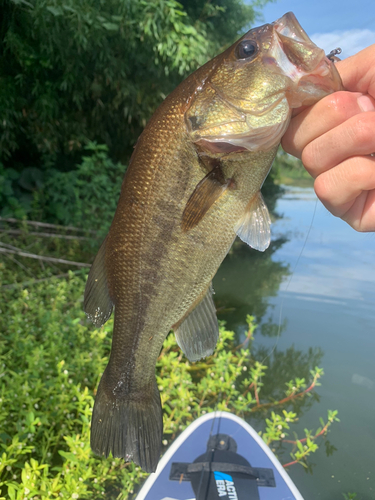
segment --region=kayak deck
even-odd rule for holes
[[[137,496],[137,500],[186,500],[190,499],[205,500],[304,500],[276,457],[252,427],[239,417],[227,412],[212,412],[201,417],[192,423],[172,444],[160,461],[155,473],[151,474]]]

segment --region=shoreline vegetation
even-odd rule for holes
[[[100,241],[95,233],[69,226],[1,218],[0,250],[5,250],[0,260],[0,329],[2,336],[0,347],[0,448],[0,498],[21,499],[79,498],[98,499],[104,496],[121,499],[131,498],[147,475],[136,466],[118,459],[97,457],[90,451],[89,440],[91,413],[97,385],[107,362],[110,350],[112,318],[101,329],[95,329],[87,320],[83,311],[83,294],[88,268],[71,265],[76,262],[88,266]],[[240,340],[221,323],[219,343],[213,355],[196,363],[189,363],[178,348],[172,332],[167,338],[157,364],[157,380],[164,410],[163,452],[189,423],[206,412],[217,410],[231,411],[250,422],[287,468],[300,465],[311,471],[313,467],[309,458],[323,442],[329,448],[327,437],[331,424],[337,420],[337,412],[331,411],[318,423],[316,429],[303,431],[297,438],[296,425],[317,398],[317,390],[323,370],[314,366],[318,359],[301,357],[305,369],[291,379],[289,374],[279,377],[283,370],[280,364],[274,367],[276,352],[265,361],[264,352],[252,351],[252,341],[257,332],[256,317],[247,316],[248,331]],[[278,381],[276,390],[271,388],[275,375]],[[285,354],[286,363],[291,356]],[[303,370],[297,362],[298,372]]]
[[[89,444],[90,421],[95,391],[109,355],[112,319],[100,329],[95,329],[88,322],[82,310],[82,299],[87,271],[78,270],[61,277],[53,277],[25,286],[20,285],[15,288],[0,287],[2,309],[0,329],[3,333],[0,354],[1,377],[0,442],[1,446],[0,483],[1,498],[19,499],[76,498],[130,498],[147,475],[131,462],[111,458],[105,459],[92,454]],[[167,337],[157,364],[157,380],[164,410],[164,423],[163,452],[189,423],[206,412],[217,410],[230,411],[249,421],[287,467],[298,464],[311,469],[308,459],[325,437],[331,424],[337,420],[337,412],[331,410],[316,430],[306,430],[303,436],[294,439],[293,425],[314,400],[315,390],[323,373],[322,369],[314,367],[309,380],[302,378],[280,381],[284,388],[284,397],[277,401],[270,396],[263,398],[262,392],[267,366],[255,358],[251,350],[252,339],[256,330],[255,317],[247,316],[248,332],[242,343],[237,342],[234,334],[221,325],[218,345],[213,355],[196,363],[189,363],[176,344],[173,333]],[[2,263],[0,276],[4,277],[5,267]]]
[[[314,179],[310,176],[303,166],[301,161],[284,152],[280,146],[273,168],[275,170],[274,179],[275,184],[280,185],[292,185],[298,187],[313,187],[314,183]]]

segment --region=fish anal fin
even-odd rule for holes
[[[105,267],[105,258],[106,238],[100,248],[91,267],[86,285],[84,297],[84,310],[89,319],[98,327],[102,326],[109,318],[112,312],[113,304],[109,294],[107,280],[107,275]]]
[[[224,193],[232,183],[232,179],[225,179],[225,178],[219,164],[217,165],[197,184],[186,205],[183,213],[181,225],[183,232],[186,232],[194,227],[199,223],[210,208]]]
[[[173,327],[177,343],[189,360],[190,361],[196,361],[207,356],[211,355],[215,348],[219,335],[218,321],[216,315],[216,310],[212,296],[213,292],[211,284],[203,297],[197,304],[178,324]]]
[[[270,226],[271,222],[267,207],[260,192],[260,190],[249,203],[244,213],[236,225],[235,230],[240,239],[256,250],[263,251],[269,247],[271,234]]]

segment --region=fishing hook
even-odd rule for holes
[[[328,54],[326,54],[326,56],[330,61],[335,62],[339,61],[341,60],[337,57],[336,56],[340,54],[341,54],[342,50],[339,46],[338,48],[331,50],[332,51]]]

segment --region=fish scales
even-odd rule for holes
[[[96,453],[132,459],[147,471],[155,470],[159,458],[162,434],[162,412],[155,377],[155,365],[166,336],[173,327],[177,341],[189,359],[194,360],[212,353],[219,335],[210,282],[237,235],[254,248],[264,250],[269,244],[269,215],[260,194],[260,189],[270,169],[282,135],[290,120],[291,108],[318,100],[328,93],[341,88],[341,82],[333,65],[307,37],[293,15],[289,13],[274,23],[250,31],[235,44],[191,75],[161,104],[138,140],[122,185],[121,195],[111,227],[90,271],[85,294],[85,311],[97,326],[104,324],[115,306],[114,328],[110,358],[99,385],[92,418],[91,446]],[[313,62],[308,59],[305,45],[309,48]],[[295,60],[304,62],[296,67]]]

